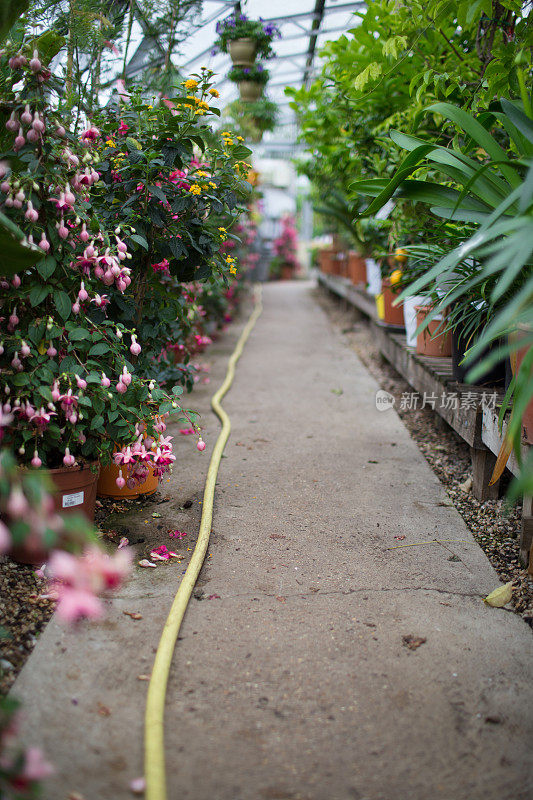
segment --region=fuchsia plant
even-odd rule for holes
[[[3,296],[0,302],[0,401],[3,412],[11,418],[4,438],[22,463],[50,468],[98,459],[120,458],[120,442],[131,442],[129,459],[117,482],[142,482],[151,466],[158,476],[169,470],[173,462],[171,438],[161,441],[164,415],[178,409],[179,389],[170,395],[148,378],[136,375],[135,362],[144,349],[136,331],[106,317],[110,297],[102,291],[106,287],[121,296],[131,284],[131,255],[125,240],[131,235],[131,227],[115,222],[111,231],[100,223],[93,207],[93,193],[101,178],[96,166],[101,138],[100,130],[92,124],[77,137],[68,132],[48,102],[44,89],[48,73],[18,55],[4,55],[14,70],[13,83],[24,84],[9,98],[6,129],[12,138],[11,149],[1,154],[0,210],[25,232],[27,243],[47,254],[32,270],[0,280]]]

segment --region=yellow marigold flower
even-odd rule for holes
[[[192,184],[189,189],[189,193],[191,193],[195,195],[200,195],[201,193],[201,187],[197,184]]]
[[[236,275],[237,270],[236,270],[235,266],[231,266],[229,272],[230,270],[230,274],[235,275]]]
[[[224,228],[226,227],[219,227],[218,230],[225,233],[228,231]]]
[[[151,105],[147,105],[147,109],[152,110],[153,108],[153,106]]]
[[[237,140],[242,142],[243,140],[244,142],[244,138],[241,136],[237,136],[237,138],[236,136]]]
[[[224,137],[231,137],[232,134],[230,132],[224,131],[220,134]]]
[[[212,88],[209,90],[209,94],[214,97],[217,98],[220,96],[219,91],[214,88]]]
[[[106,140],[106,145],[109,147],[114,147],[116,146],[115,142],[111,139],[107,139],[109,140]]]
[[[187,90],[192,90],[197,88],[198,86],[198,81],[197,81],[193,79],[189,79],[182,83],[183,84]]]
[[[208,185],[212,188],[215,189],[217,188],[217,185],[213,181],[209,181]]]
[[[207,173],[204,171],[198,170],[196,173],[196,177],[208,177],[208,173]]]
[[[194,115],[205,115],[205,110],[201,109],[196,109],[194,113],[196,114]]]
[[[224,145],[226,146],[230,146],[234,144],[233,139],[229,138],[224,140]]]

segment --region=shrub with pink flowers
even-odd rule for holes
[[[295,218],[291,215],[285,215],[281,220],[282,227],[281,234],[273,241],[273,248],[275,256],[271,263],[271,274],[278,276],[283,268],[289,268],[293,273],[299,270],[299,263],[297,257],[297,242],[298,238],[295,223]]]
[[[25,232],[27,244],[46,257],[38,259],[34,267],[1,280],[0,357],[0,386],[3,414],[11,416],[4,440],[22,463],[37,467],[71,466],[78,460],[110,459],[118,442],[134,442],[135,470],[129,462],[127,480],[139,479],[151,464],[160,473],[170,467],[171,442],[162,443],[161,415],[177,408],[180,388],[170,394],[134,370],[143,348],[135,329],[107,317],[110,290],[121,296],[131,283],[131,270],[126,264],[132,260],[121,226],[108,230],[96,216],[91,196],[101,176],[94,167],[93,144],[100,139],[100,131],[91,124],[78,138],[67,132],[49,105],[45,92],[48,71],[17,62],[11,79],[20,86],[6,104],[9,115],[5,124],[11,148],[2,153],[1,209],[6,218]],[[147,455],[145,445],[138,442],[145,435],[151,436],[153,448]],[[16,57],[7,52],[3,55],[12,66]]]

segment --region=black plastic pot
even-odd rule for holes
[[[486,356],[490,349],[486,349],[472,362],[466,366],[459,363],[464,359],[466,349],[473,346],[475,340],[469,340],[469,337],[463,335],[464,325],[458,324],[452,332],[452,358],[453,376],[456,381],[460,383],[465,383],[466,374]],[[486,374],[483,377],[478,385],[494,387],[501,386],[506,386],[506,376],[508,359],[497,364]]]

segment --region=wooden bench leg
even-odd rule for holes
[[[530,555],[533,544],[533,497],[529,496],[525,496],[523,502],[522,522],[520,540],[520,557],[523,564],[527,566],[529,561],[530,572],[532,565],[530,559]]]
[[[499,493],[499,481],[495,484],[489,487],[489,483],[496,461],[496,456],[487,448],[477,448],[471,447],[471,459],[473,471],[473,482],[472,491],[475,498],[482,502],[486,500],[493,500],[498,499]]]

